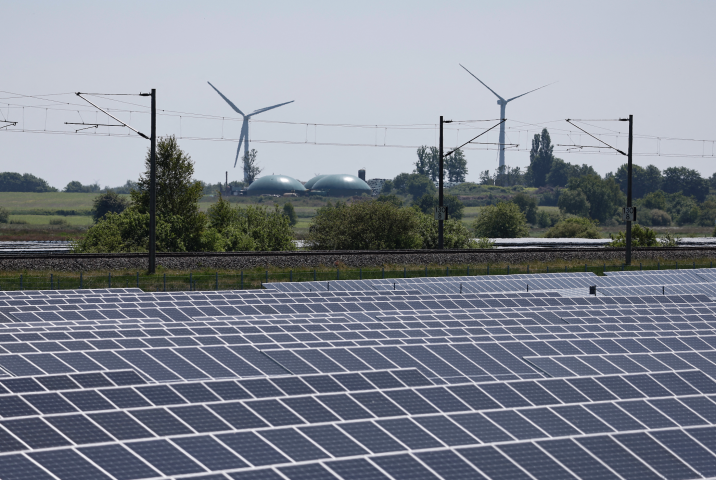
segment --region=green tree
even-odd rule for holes
[[[655,232],[647,227],[644,227],[635,223],[632,226],[631,238],[633,247],[652,247],[659,246],[659,242],[657,240]],[[615,235],[610,233],[611,241],[608,246],[613,247],[626,247],[626,234],[624,230]]]
[[[701,177],[698,171],[684,167],[671,167],[663,170],[663,188],[666,193],[674,193],[681,192],[686,196],[694,196],[699,203],[704,201],[709,192],[709,182]]]
[[[254,182],[256,178],[263,170],[258,166],[257,161],[257,152],[255,149],[251,149],[249,152],[242,157],[242,161],[244,174],[244,179],[249,185]]]
[[[464,213],[464,206],[457,196],[445,194],[443,199],[443,203],[448,209],[448,218],[452,218],[456,220],[461,220]],[[413,202],[413,205],[417,207],[421,212],[430,216],[434,216],[435,207],[439,206],[439,201],[437,196],[427,193]]]
[[[296,225],[298,221],[296,213],[293,204],[289,201],[284,204],[283,208],[283,212],[285,216],[289,219],[289,222],[292,227]]]
[[[2,207],[0,207],[0,223],[8,223],[9,221],[9,212],[6,208]]]
[[[492,183],[486,183],[502,186],[524,185],[525,181],[525,176],[522,172],[520,167],[514,167],[512,168],[506,165],[502,165],[495,169],[495,173],[491,178],[489,175],[489,171],[482,172],[492,179]],[[481,178],[482,180],[482,173]]]
[[[157,218],[166,217],[180,217],[184,228],[182,232],[182,242],[189,251],[201,251],[201,235],[206,225],[206,216],[199,209],[199,201],[203,195],[203,187],[201,182],[193,179],[194,169],[194,164],[189,155],[182,151],[173,135],[160,138],[157,143],[156,174],[156,210]],[[145,160],[145,172],[139,179],[137,183],[137,189],[131,192],[132,203],[139,213],[149,213],[150,158],[149,151]]]
[[[512,202],[516,204],[524,215],[528,223],[533,224],[537,224],[537,200],[533,197],[527,195],[521,192],[512,198]]]
[[[444,163],[445,168],[447,171],[447,177],[449,182],[465,182],[465,179],[468,172],[466,159],[462,150],[458,149],[449,156],[445,158]]]
[[[651,209],[667,210],[667,197],[665,193],[660,190],[656,190],[645,195],[638,206],[643,206],[644,208]]]
[[[399,194],[409,194],[413,196],[413,198],[418,198],[422,196],[426,193],[434,194],[437,190],[433,182],[428,177],[418,174],[400,173],[393,181],[393,186]]]
[[[422,146],[417,149],[417,155],[418,159],[415,164],[415,168],[414,173],[430,177],[431,171],[431,158],[428,146]]]
[[[660,170],[654,165],[650,165],[645,168],[638,165],[632,165],[632,194],[635,199],[641,198],[662,188],[662,175]],[[628,164],[622,164],[615,173],[614,177],[623,193],[627,194],[628,172]]]
[[[91,213],[94,221],[97,222],[108,213],[112,213],[121,214],[129,205],[129,201],[126,199],[120,196],[111,190],[108,190],[107,192],[96,197],[93,201],[93,206]]]
[[[581,217],[585,217],[589,216],[590,206],[586,196],[582,190],[576,189],[578,190],[564,190],[559,197],[558,206],[562,213],[576,215]]]
[[[396,206],[397,207],[401,207],[403,206],[403,202],[397,195],[393,194],[383,194],[381,193],[376,199],[376,201],[381,202],[387,202],[392,204]]]
[[[56,188],[50,186],[45,180],[30,174],[21,174],[13,172],[2,172],[0,175],[0,192],[57,192]]]
[[[525,216],[516,204],[511,202],[500,202],[493,206],[482,207],[479,215],[473,225],[476,236],[479,238],[485,237],[490,238],[517,238],[527,236],[529,232]]]
[[[617,211],[617,209],[625,204],[625,199],[617,184],[613,178],[602,179],[597,175],[585,175],[580,177],[570,179],[568,186],[568,190],[580,190],[584,193],[589,204],[589,217],[603,223],[614,215]],[[562,196],[567,193],[563,191]]]
[[[548,174],[545,180],[546,184],[555,187],[565,187],[572,174],[571,164],[568,163],[559,158],[555,158]]]
[[[540,228],[548,228],[553,226],[557,224],[561,219],[561,215],[558,213],[545,210],[540,210],[537,214],[537,223]]]
[[[561,221],[547,231],[544,236],[546,238],[586,238],[595,239],[602,238],[597,227],[597,222],[588,218],[580,217],[573,217]]]
[[[548,130],[545,128],[541,133],[534,136],[530,153],[530,164],[528,168],[527,174],[531,182],[531,185],[537,187],[545,186],[547,176],[551,170],[554,159],[553,148]]]
[[[338,202],[318,209],[317,214],[312,220],[306,244],[310,250],[366,250],[411,249],[421,248],[423,242],[419,230],[420,213],[410,208],[400,208],[389,202],[379,202],[371,200],[349,204]]]
[[[238,223],[238,213],[236,209],[232,208],[230,202],[224,199],[220,191],[218,193],[218,201],[207,208],[207,215],[209,226],[220,233],[224,232],[233,224]]]
[[[63,192],[70,193],[95,193],[100,191],[100,187],[97,183],[88,185],[84,185],[77,181],[71,181],[63,190]]]
[[[456,219],[449,219],[443,223],[443,247],[449,249],[477,248],[477,244],[472,239],[469,230],[465,227],[463,223]],[[438,245],[438,222],[432,214],[426,214],[418,213],[419,226],[418,229],[420,237],[422,238],[422,249],[437,249]]]

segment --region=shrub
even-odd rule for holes
[[[561,215],[558,213],[545,210],[542,210],[537,213],[537,223],[539,227],[544,228],[548,228],[553,226],[557,224],[561,219]]]
[[[519,193],[513,197],[512,202],[516,204],[524,215],[528,223],[533,224],[537,224],[537,200],[523,193]]]
[[[50,219],[49,224],[52,225],[62,226],[69,225],[69,223],[66,219],[60,218],[56,218],[58,219]]]
[[[118,214],[123,212],[129,205],[129,201],[110,190],[96,197],[93,202],[93,207],[91,213],[94,220],[96,222],[110,212]]]
[[[544,238],[589,238],[593,239],[602,238],[597,227],[598,222],[592,220],[588,218],[580,217],[573,217],[564,220],[558,223],[544,234]]]
[[[666,232],[663,236],[658,239],[659,245],[663,247],[675,247],[679,246],[680,242],[680,237],[676,236],[669,232]]]
[[[689,224],[693,224],[699,216],[700,212],[699,207],[695,205],[690,208],[686,208],[682,210],[677,219],[677,225],[681,226]]]
[[[443,223],[443,247],[449,249],[472,248],[476,248],[476,243],[472,240],[470,232],[459,220],[453,219],[449,219]],[[438,246],[438,221],[434,219],[434,215],[418,213],[419,219],[419,234],[422,239],[422,249],[436,249]]]
[[[20,224],[24,225],[30,223],[26,220],[20,219],[10,219],[8,223],[11,224]]]
[[[496,205],[483,207],[473,226],[476,236],[480,238],[484,237],[491,238],[517,238],[527,236],[529,232],[525,216],[516,204],[511,202],[501,202]]]
[[[306,242],[309,249],[316,250],[371,250],[394,249],[412,249],[421,248],[423,241],[419,232],[420,213],[410,208],[400,208],[391,203],[369,200],[349,205],[340,201],[334,205],[329,202],[326,206],[318,209],[317,214],[312,220]]]
[[[298,221],[296,213],[293,205],[290,201],[285,203],[283,207],[283,214],[289,219],[289,223],[292,227],[296,225]]]
[[[662,210],[657,209],[653,209],[651,212],[651,222],[653,226],[670,226],[672,222],[671,216],[666,212]]]
[[[403,206],[403,202],[397,195],[393,194],[385,194],[381,193],[376,199],[376,201],[381,202],[387,202],[392,204],[396,206],[397,207],[401,207]]]
[[[443,203],[448,209],[448,218],[450,219],[461,220],[463,216],[464,206],[457,196],[446,194],[444,196]],[[422,212],[429,215],[434,216],[435,207],[437,207],[439,203],[438,196],[427,193],[412,203]]]
[[[561,212],[564,213],[571,214],[582,217],[589,217],[590,205],[585,194],[580,190],[563,190],[558,201],[558,206]]]
[[[495,242],[485,237],[481,237],[483,238],[480,238],[476,241],[475,248],[482,249],[489,249],[494,248]]]
[[[632,230],[631,234],[633,247],[654,247],[659,245],[656,238],[656,233],[651,229],[647,227],[643,227],[635,223],[632,226]],[[626,247],[626,231],[620,231],[617,235],[610,234],[612,242],[607,246],[616,247]]]
[[[3,207],[0,207],[0,223],[8,223],[9,219],[9,213],[7,209]]]

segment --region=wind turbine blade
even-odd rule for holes
[[[287,102],[268,107],[263,108],[255,111],[248,115],[251,116],[270,110],[293,102],[295,101],[290,101],[288,102]]]
[[[240,153],[242,145],[245,139],[248,147],[248,117],[246,117],[243,122],[238,145],[236,158],[234,168],[236,167]]]
[[[556,83],[558,82],[553,82],[551,83],[535,89],[522,94],[515,97],[509,98],[511,99],[506,100],[506,102],[509,102],[515,99],[533,92],[551,85]]]
[[[459,64],[463,69],[464,69],[472,76],[476,79],[501,100],[505,100],[493,90],[489,87],[477,77],[473,74],[465,67],[463,65]]]
[[[237,113],[238,113],[243,116],[244,116],[243,112],[237,107],[215,87],[209,82],[206,82],[230,105]]]

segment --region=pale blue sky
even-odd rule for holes
[[[154,1],[150,2],[1,2],[3,48],[0,90],[30,95],[70,92],[137,92],[157,88],[159,109],[239,118],[205,82],[210,81],[245,112],[290,100],[296,102],[262,114],[255,119],[303,123],[382,125],[435,124],[441,114],[454,119],[494,119],[500,115],[495,97],[459,67],[460,62],[506,99],[555,80],[560,82],[508,104],[508,141],[528,148],[528,137],[545,125],[552,130],[555,143],[595,144],[586,138],[558,136],[558,129],[569,129],[563,118],[601,119],[634,114],[636,134],[716,140],[715,85],[716,3],[708,1],[567,1],[317,2],[313,1],[213,2]],[[148,141],[140,139],[0,132],[1,169],[39,175],[61,189],[70,179],[116,186],[139,176]],[[316,173],[354,173],[363,166],[370,177],[389,178],[411,169],[416,155],[413,148],[347,147],[253,142],[265,173],[283,173],[305,181]],[[254,122],[251,127],[251,138],[301,142],[435,144],[435,130],[318,127]],[[180,144],[195,161],[197,179],[222,182],[227,169],[231,179],[241,179],[240,168],[233,169],[236,142],[181,139]],[[64,111],[25,108],[25,129],[70,130],[64,123],[81,121],[71,105]],[[715,158],[637,157],[634,162],[664,167],[687,165],[709,176],[716,170]],[[222,138],[222,122],[181,117],[182,136]],[[603,175],[623,162],[620,156],[565,153],[558,155],[571,162],[592,164]],[[477,180],[479,171],[497,167],[496,151],[468,150],[469,180]],[[2,93],[0,111],[11,120],[21,120],[22,110],[6,104],[50,104]],[[661,142],[661,152],[710,154],[712,144]],[[180,134],[179,117],[159,116],[159,134]],[[529,163],[527,151],[507,151],[507,164],[524,167]],[[446,132],[446,147],[468,139],[468,130]],[[656,152],[656,141],[638,140],[636,153]],[[238,137],[240,122],[224,122],[224,137]],[[133,112],[133,124],[148,134],[148,117]],[[85,121],[94,120],[89,104],[80,111]],[[99,99],[100,105],[143,110]],[[148,98],[126,97],[125,101],[148,105]],[[78,104],[76,96],[47,97]],[[624,132],[625,124],[598,124]]]

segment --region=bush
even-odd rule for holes
[[[443,223],[443,246],[447,249],[476,248],[476,243],[472,240],[470,232],[459,220],[453,219],[449,219]],[[418,213],[419,219],[419,233],[422,240],[422,249],[436,249],[438,246],[438,221],[434,219],[434,215]]]
[[[483,238],[480,238],[476,241],[475,248],[482,249],[489,249],[494,248],[495,242],[485,237],[481,237]]]
[[[30,223],[26,220],[18,219],[10,219],[8,223],[11,224],[19,224],[24,225]]]
[[[129,205],[129,201],[110,190],[105,193],[98,196],[93,200],[93,207],[91,213],[94,221],[96,222],[110,212],[118,214],[123,212]]]
[[[376,199],[376,201],[381,202],[387,202],[392,204],[396,206],[397,207],[401,207],[403,206],[403,202],[397,195],[393,194],[385,194],[381,193]]]
[[[448,218],[450,219],[461,220],[463,216],[464,206],[457,196],[446,194],[443,199],[443,203],[448,209]],[[437,207],[439,203],[438,197],[427,193],[412,203],[414,204],[420,211],[430,216],[434,216],[435,207]]]
[[[528,223],[533,224],[537,224],[537,203],[536,199],[527,195],[523,193],[519,193],[513,197],[512,202],[516,204],[524,215]]]
[[[656,233],[648,227],[643,227],[635,223],[632,226],[632,247],[654,247],[660,244],[657,242]],[[626,231],[621,231],[616,235],[610,234],[611,241],[608,246],[613,247],[626,247]]]
[[[479,238],[485,237],[490,238],[517,238],[527,236],[529,232],[525,216],[516,204],[511,202],[501,202],[496,205],[483,207],[473,226],[476,236]]]
[[[651,212],[651,222],[653,226],[670,226],[672,222],[671,216],[666,212],[662,210],[657,209],[653,209]]]
[[[50,219],[49,224],[51,225],[64,226],[69,225],[69,223],[66,219],[60,218],[56,218],[58,219]]]
[[[561,220],[561,216],[559,213],[545,210],[542,210],[537,213],[537,223],[540,228],[548,228],[553,226],[557,224]]]
[[[296,215],[295,208],[290,201],[285,203],[283,207],[283,214],[289,219],[289,223],[292,227],[296,225],[298,220]]]
[[[658,239],[659,245],[663,247],[675,247],[679,246],[680,241],[680,237],[674,235],[668,232]]]
[[[698,219],[700,212],[699,207],[694,205],[690,208],[683,209],[677,218],[677,225],[681,226],[689,224],[693,224]]]
[[[580,217],[573,217],[561,221],[544,234],[544,238],[586,238],[595,239],[602,238],[597,227],[598,222],[592,220],[588,218]]]
[[[334,205],[329,202],[327,206],[318,209],[317,214],[312,220],[306,242],[309,249],[316,250],[372,250],[395,249],[416,249],[422,247],[423,241],[419,232],[420,221],[419,212],[410,208],[400,208],[391,203],[371,200],[350,204],[338,202]]]
[[[558,201],[558,206],[561,212],[563,213],[575,215],[581,217],[589,217],[590,205],[585,194],[580,190],[563,190]]]
[[[5,208],[4,207],[0,207],[0,223],[8,223],[9,219],[9,211]]]
[[[433,182],[426,176],[418,174],[414,174],[402,173],[395,177],[392,183],[393,188],[400,194],[410,194],[415,199],[419,198],[426,194],[435,194],[437,190]],[[384,192],[389,194],[389,190],[386,190],[384,185]]]

